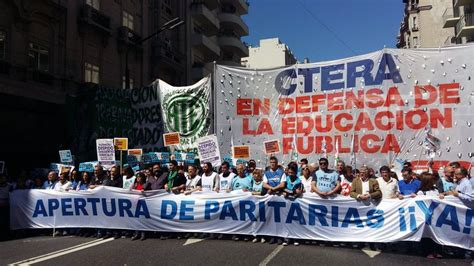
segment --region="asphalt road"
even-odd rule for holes
[[[399,251],[392,251],[374,252],[367,248],[363,250],[344,247],[331,247],[314,245],[282,246],[229,240],[187,239],[179,240],[175,239],[163,240],[156,238],[150,238],[144,241],[132,241],[128,239],[101,239],[74,237],[61,237],[40,236],[0,242],[0,265],[17,264],[58,265],[198,265],[336,265],[365,265],[369,263],[377,265],[418,265],[422,264],[439,265],[474,265],[471,259],[451,258],[447,256],[442,259],[430,259],[417,255],[409,255]]]

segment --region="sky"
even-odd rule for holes
[[[290,48],[293,53],[301,63],[306,56],[312,62],[324,61],[338,59],[367,53],[382,49],[384,47],[395,47],[396,40],[403,15],[404,6],[402,0],[249,0],[250,4],[248,14],[242,17],[249,27],[249,35],[242,40],[253,46],[259,46],[259,39],[273,38],[277,37]]]

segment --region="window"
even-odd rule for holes
[[[99,66],[88,63],[85,63],[85,76],[84,81],[87,83],[92,83],[99,84],[100,70]]]
[[[6,49],[6,32],[0,30],[0,60],[4,60],[5,59]]]
[[[417,29],[418,28],[417,23],[417,18],[415,17],[413,17],[413,25],[412,23],[413,29]]]
[[[413,46],[414,48],[418,48],[419,44],[418,39],[418,37],[413,37]]]
[[[122,83],[122,88],[125,89],[126,89],[126,76],[123,76]],[[134,80],[131,78],[129,78],[129,87],[130,89],[133,88],[134,84]]]
[[[123,11],[123,26],[124,26],[130,29],[131,30],[133,30],[134,29],[133,24],[133,19],[134,19],[132,15],[125,11]]]
[[[30,67],[37,70],[47,72],[49,71],[49,53],[46,47],[45,47],[31,43],[29,43],[29,52],[28,50],[29,63]]]
[[[88,5],[92,7],[97,10],[100,10],[100,0],[88,0],[86,1],[87,5]]]

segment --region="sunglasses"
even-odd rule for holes
[[[323,165],[327,165],[327,163],[325,162],[321,162],[318,164]]]

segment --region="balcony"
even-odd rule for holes
[[[127,27],[123,26],[122,26],[118,28],[118,37],[119,41],[126,43],[124,44],[133,45],[137,45],[140,40],[141,40],[141,36],[137,33]]]
[[[446,28],[455,27],[460,18],[459,14],[456,14],[459,12],[455,12],[459,9],[447,8],[444,12],[442,17],[443,19],[443,28]]]
[[[455,0],[454,3],[454,7],[465,6],[470,4],[474,4],[474,1],[472,0]]]
[[[110,17],[106,15],[92,7],[86,4],[84,5],[83,5],[80,11],[79,22],[84,24],[89,25],[100,31],[109,35],[111,34],[110,21]]]
[[[223,49],[228,50],[236,54],[237,54],[241,57],[245,57],[249,55],[248,47],[238,38],[233,36],[225,35],[220,35],[218,38],[219,46]]]
[[[211,61],[218,58],[220,55],[220,47],[213,41],[210,38],[200,34],[193,34],[192,39],[192,44],[193,48],[198,49],[205,54],[208,61]]]
[[[192,0],[191,4],[204,4],[209,10],[213,10],[217,8],[219,5],[219,4],[218,0]]]
[[[236,9],[237,13],[240,15],[244,15],[248,13],[249,4],[247,0],[221,0],[221,4],[228,4],[233,5]]]
[[[152,44],[152,52],[154,57],[155,57],[159,60],[160,64],[163,63],[177,70],[182,70],[183,68],[183,64],[186,63],[186,59],[184,55],[177,51],[175,51],[164,42],[156,41],[155,40]]]
[[[249,33],[249,29],[248,27],[242,19],[237,13],[220,13],[218,17],[222,26],[227,28],[231,28],[240,36],[247,36]]]
[[[207,8],[206,5],[202,4],[194,3],[191,6],[191,10],[193,18],[194,19],[200,23],[205,30],[203,33],[208,35],[209,36],[216,35],[219,30],[220,26],[219,21],[216,15]]]
[[[470,36],[474,36],[474,20],[473,13],[468,13],[463,15],[457,23],[455,29],[456,27],[457,38],[460,38]]]

